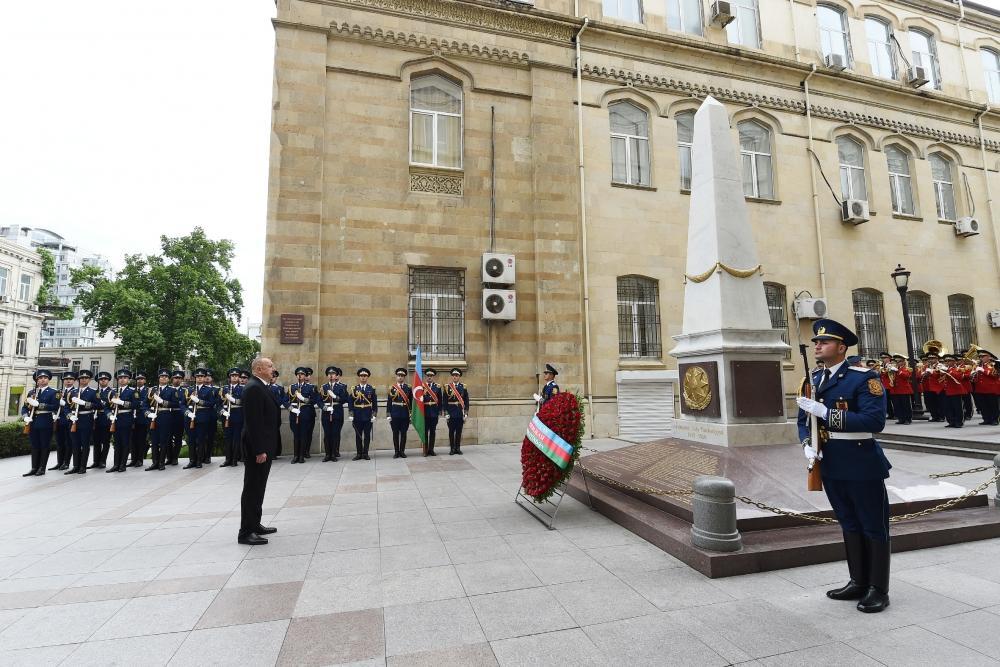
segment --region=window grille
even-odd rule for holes
[[[782,339],[786,344],[789,344],[789,337],[788,322],[786,300],[786,291],[784,286],[776,283],[764,283],[765,295],[772,328],[780,331]],[[791,348],[785,354],[786,359],[791,359]]]
[[[876,357],[880,352],[887,351],[886,334],[882,293],[867,289],[857,289],[852,292],[856,331],[859,341],[858,349],[861,356],[868,358]]]
[[[933,325],[930,296],[924,292],[907,292],[907,300],[912,338],[911,342],[915,355],[920,352],[925,342],[934,338]]]
[[[962,353],[978,341],[975,323],[974,299],[966,295],[957,294],[948,296],[949,311],[954,353]]]
[[[465,301],[464,272],[460,270],[435,268],[411,267],[409,274],[409,353],[413,357],[419,344],[423,357],[431,359],[465,359],[464,333]]]
[[[657,281],[639,276],[624,276],[617,279],[619,347],[620,356],[624,358],[661,358],[662,348],[660,333],[660,318]]]

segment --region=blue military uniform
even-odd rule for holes
[[[68,417],[72,407],[67,405],[67,396],[77,377],[74,372],[67,372],[62,375],[63,383],[63,389],[60,396],[59,405],[54,418],[54,429],[57,451],[57,464],[49,470],[67,470],[71,461],[72,449],[70,434],[71,424]]]
[[[819,463],[825,491],[843,532],[851,581],[846,587],[827,592],[832,599],[862,599],[858,606],[861,611],[881,611],[888,603],[889,553],[889,505],[884,481],[891,467],[874,435],[884,429],[886,404],[885,391],[877,372],[864,368],[850,367],[845,361],[832,367],[812,373],[813,386],[818,386],[815,399],[821,408],[807,399],[799,398],[798,429],[803,445],[810,445],[810,411],[827,412],[818,418],[822,458]],[[813,341],[832,340],[852,347],[858,338],[847,328],[832,320],[816,320]]]
[[[214,372],[210,369],[206,369],[206,374],[207,384],[214,393],[213,396],[214,402],[210,409],[212,409],[211,418],[205,429],[205,433],[202,434],[206,441],[205,445],[202,449],[202,464],[212,464],[212,457],[218,424],[218,417],[221,406],[221,388],[214,384]]]
[[[554,378],[558,375],[558,371],[550,364],[546,364],[545,367],[544,373],[551,375],[543,387],[538,404],[538,409],[554,396],[559,394],[560,389]]]
[[[293,437],[293,458],[292,463],[304,463],[305,458],[311,458],[310,452],[315,424],[315,409],[321,400],[317,387],[307,380],[313,373],[313,369],[306,367],[298,367],[295,371],[296,376],[302,376],[299,382],[292,384],[289,388],[289,400],[291,404],[289,421]]]
[[[218,389],[208,383],[197,384],[197,378],[206,379],[209,375],[208,369],[198,368],[195,372],[196,383],[186,394],[188,409],[184,416],[189,425],[193,423],[193,428],[189,428],[189,462],[183,469],[196,468],[201,468],[203,463],[210,459],[208,451],[214,432],[218,399]]]
[[[117,389],[112,390],[109,401],[111,408],[109,418],[114,440],[114,465],[106,472],[125,472],[125,466],[130,452],[134,414],[139,404],[139,398],[136,389],[127,384],[123,386],[120,383]],[[119,381],[122,379],[131,380],[131,372],[123,368],[116,373],[116,377]]]
[[[93,435],[95,419],[95,413],[101,410],[101,404],[98,390],[89,384],[92,374],[89,370],[81,370],[79,374],[80,386],[73,391],[67,407],[72,403],[72,410],[69,418],[71,422],[71,438],[73,450],[73,468],[63,474],[85,474],[88,460],[91,441]]]
[[[386,403],[387,418],[390,422],[392,432],[394,451],[394,458],[406,458],[405,449],[407,433],[410,421],[410,410],[413,398],[412,388],[403,381],[408,371],[404,368],[399,367],[395,372],[398,381],[389,388]]]
[[[429,368],[424,371],[428,379],[425,383],[425,390],[422,397],[425,405],[425,428],[426,456],[436,456],[434,450],[436,438],[436,431],[444,400],[444,393],[442,387],[432,380],[436,375],[436,369]]]
[[[223,436],[225,461],[220,467],[235,466],[240,457],[239,452],[241,445],[241,436],[244,420],[242,400],[243,392],[243,386],[239,381],[241,369],[232,367],[229,371],[230,383],[222,387],[220,395],[220,415],[223,419]]]
[[[350,399],[348,406],[356,436],[356,455],[353,460],[370,460],[368,451],[370,444],[373,426],[373,421],[377,416],[377,393],[373,386],[366,383],[371,372],[366,368],[360,368],[357,372],[358,377],[362,378],[363,384],[355,385],[351,392]]]
[[[181,370],[175,370],[170,373],[171,383],[169,392],[161,392],[161,396],[165,399],[170,395],[169,406],[161,405],[171,412],[168,420],[170,424],[169,444],[166,454],[166,465],[178,465],[178,459],[183,443],[185,428],[189,422],[185,417],[188,390],[183,384],[185,377],[185,372]],[[173,380],[181,380],[175,384]]]
[[[447,422],[449,434],[450,455],[461,454],[461,441],[464,424],[469,408],[469,395],[465,385],[458,380],[462,375],[461,369],[454,367],[451,371],[452,381],[445,388],[445,403],[448,416]]]
[[[276,402],[280,409],[288,409],[290,405],[289,398],[281,384],[276,381],[280,374],[276,369],[272,374],[272,383],[269,387]],[[279,458],[282,453],[282,446],[279,428],[279,434],[276,451],[275,459]]]
[[[142,467],[149,448],[148,438],[149,430],[149,418],[147,414],[150,408],[149,401],[149,393],[151,388],[146,384],[146,374],[139,372],[134,375],[137,383],[136,390],[136,403],[133,422],[132,440],[131,467]],[[143,381],[143,386],[138,386],[139,380]]]
[[[37,386],[29,392],[21,409],[21,413],[29,430],[29,436],[31,448],[31,471],[21,476],[41,476],[45,474],[50,450],[54,424],[53,415],[59,407],[60,395],[56,390],[49,386],[41,387]],[[40,378],[51,379],[51,373],[46,370],[37,370],[32,377],[37,383]]]
[[[321,389],[322,405],[321,422],[324,433],[324,447],[325,455],[324,462],[331,461],[336,462],[340,456],[341,433],[344,422],[344,406],[350,402],[346,385],[335,378],[323,385]],[[342,375],[341,368],[329,365],[326,369],[326,376],[334,375],[338,378]]]
[[[105,468],[111,445],[110,418],[111,411],[109,403],[112,389],[109,384],[100,385],[101,381],[109,383],[113,376],[109,372],[101,371],[96,375],[99,385],[97,390],[99,396],[100,406],[95,412],[95,418],[92,438],[94,449],[94,458],[90,468]]]

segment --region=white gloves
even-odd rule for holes
[[[117,418],[114,414],[112,414],[108,416],[110,422],[112,423],[116,422]]]
[[[85,403],[83,400],[78,397],[73,397],[72,400],[73,403],[82,407]]]
[[[162,404],[164,403],[164,399],[162,399],[162,397],[158,395],[157,394],[154,398],[154,399],[157,403],[158,404]]]
[[[60,399],[59,403],[61,407],[66,405],[66,403],[65,399]]]
[[[78,421],[78,416],[72,414],[69,416],[69,420],[74,423]]]
[[[26,399],[27,403],[34,407],[36,407],[39,405],[39,401],[34,398],[30,397]]]
[[[462,418],[463,420],[463,421],[468,419],[468,413],[464,413]]]
[[[146,417],[151,420],[155,420],[156,416],[156,412],[146,412]]]
[[[803,452],[807,461],[811,464],[816,459],[822,460],[823,456],[822,452],[818,452],[811,444],[808,444],[803,446]]]
[[[221,413],[222,416],[226,418],[229,418],[230,416],[230,411],[226,410],[222,410]]]
[[[291,409],[290,407],[290,411],[292,414],[299,415],[301,411],[299,408],[292,407]]]
[[[828,408],[824,405],[809,398],[803,397],[798,397],[796,400],[797,406],[807,413],[814,415],[825,420],[829,412]]]
[[[534,393],[532,396],[534,400],[536,403],[541,401],[542,400],[542,396],[538,393]]]
[[[201,404],[203,401],[195,396],[191,396],[190,401],[194,406]]]
[[[27,425],[27,423],[31,423],[32,419],[29,415],[24,415],[23,418],[24,421]]]
[[[120,406],[124,405],[125,402],[122,399],[118,398],[114,398],[110,401],[114,404]]]
[[[225,400],[230,403],[232,403],[234,399],[233,398],[232,394],[228,394],[225,396]]]
[[[386,418],[387,421],[390,421],[391,419],[390,415],[389,417],[388,415]]]
[[[300,402],[306,402],[307,399],[304,397],[300,391],[296,391],[295,396]]]
[[[324,411],[331,413],[335,412],[333,406],[328,406],[324,408]]]

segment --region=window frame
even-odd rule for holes
[[[838,149],[838,158],[839,172],[841,179],[842,198],[846,199],[858,199],[867,201],[869,189],[867,178],[867,153],[865,143],[848,134],[844,134],[839,136],[835,137],[834,142]],[[861,166],[850,165],[842,161],[840,157],[840,141],[845,141],[854,144],[859,148],[861,157]],[[854,190],[855,176],[855,171],[860,171],[860,181],[864,186],[865,190],[864,195],[859,197]],[[847,172],[847,183],[850,190],[849,194],[843,192],[845,169]]]
[[[632,23],[640,24],[644,23],[644,9],[642,0],[602,0],[602,16],[605,18],[611,18]],[[635,4],[636,19],[625,17],[621,9],[624,3]],[[610,13],[607,10],[609,3],[614,3],[617,7],[619,11]]]
[[[14,357],[25,358],[28,356],[28,331],[26,330],[20,329],[16,331],[15,338],[15,346]]]
[[[929,293],[917,290],[909,290],[906,295],[912,338],[911,342],[914,350],[920,350],[926,341],[934,339],[934,328],[932,302]]]
[[[642,187],[652,187],[652,154],[650,140],[651,115],[647,109],[630,100],[616,100],[608,103],[609,129],[610,133],[612,168],[612,183]],[[629,134],[615,131],[612,127],[611,118],[612,108],[620,105],[625,105],[629,106],[645,115],[646,119],[647,136]],[[642,173],[639,174],[640,182],[633,182],[633,166],[632,162],[633,140],[639,146],[644,144],[647,169],[646,182],[641,182]],[[616,180],[614,172],[614,143],[616,139],[623,140],[625,147],[625,159],[626,181]]]
[[[913,166],[912,155],[908,149],[896,144],[892,144],[885,147],[887,171],[889,178],[892,212],[897,215],[916,216],[917,204],[913,184]],[[898,151],[906,158],[908,173],[904,174],[892,171],[889,158],[889,153],[892,149]],[[898,206],[900,200],[899,187],[904,178],[909,192],[912,210],[908,211],[901,210]]]
[[[409,128],[409,162],[411,166],[460,171],[464,169],[464,113],[465,109],[464,88],[462,84],[438,72],[432,72],[411,77],[408,90]],[[413,88],[415,83],[425,79],[434,79],[436,78],[457,88],[460,108],[459,113],[437,111],[415,108],[413,98]],[[438,138],[439,126],[438,117],[450,117],[459,119],[458,150],[458,166],[439,165],[439,145]],[[432,131],[432,159],[430,163],[419,162],[414,159],[414,145],[413,141],[414,115],[430,116]]]
[[[31,301],[32,277],[29,273],[21,273],[19,278],[18,289],[18,300],[26,303]]]
[[[765,298],[772,328],[780,332],[783,341],[790,346],[790,341],[787,294],[787,290],[784,285],[777,283],[764,281]],[[791,346],[784,354],[784,359],[791,359]]]
[[[773,131],[771,127],[755,119],[745,119],[737,123],[737,133],[739,138],[741,125],[752,124],[762,129],[767,133],[768,153],[744,149],[740,138],[741,173],[745,161],[743,156],[749,156],[750,160],[753,190],[752,194],[743,193],[745,197],[767,200],[776,200],[774,158],[774,150]],[[760,185],[758,157],[766,156],[769,164],[770,192],[768,196],[762,196]]]
[[[665,0],[665,20],[668,30],[690,35],[704,36],[705,27],[704,14],[704,6],[700,0]],[[698,32],[691,32],[685,29],[687,14],[685,10],[685,3],[692,4],[697,7],[698,25]],[[671,6],[676,5],[680,27],[675,28],[670,26],[671,18]]]
[[[937,46],[937,40],[935,35],[931,32],[927,30],[919,28],[910,28],[910,45],[911,57],[913,61],[913,66],[923,66],[922,61],[925,56],[930,60],[930,68],[925,67],[930,73],[931,78],[925,86],[929,85],[936,90],[942,90],[942,85],[939,56]],[[918,51],[914,46],[912,36],[915,34],[921,35],[927,40],[928,52]]]
[[[678,163],[678,168],[680,179],[680,189],[684,192],[689,192],[691,188],[691,180],[693,176],[693,129],[695,111],[691,110],[678,111],[674,116],[677,133]],[[680,134],[680,127],[679,118],[682,116],[691,118],[691,130],[692,136],[690,142],[682,141]],[[684,160],[682,156],[686,150],[687,157],[687,164],[689,171],[687,175],[687,185],[685,188]]]
[[[762,49],[762,35],[759,4],[758,0],[731,0],[731,9],[735,10],[733,13],[734,20],[726,26],[727,42],[733,44],[746,48]],[[755,44],[745,44],[742,40],[742,35],[743,11],[749,12],[753,15],[754,24]],[[732,39],[734,34],[738,36],[736,40]]]
[[[659,300],[659,280],[650,277],[634,274],[629,274],[616,277],[616,309],[618,317],[619,347],[619,358],[627,360],[661,360],[663,351],[662,340],[662,322]],[[643,314],[642,306],[652,307],[652,321],[647,320],[648,315]],[[626,331],[630,332],[631,349],[627,349],[629,341],[621,334]],[[653,339],[639,335],[653,333]],[[651,297],[645,298],[646,290],[651,291]],[[623,307],[629,311],[627,315],[623,315]]]
[[[996,105],[1000,104],[1000,52],[995,49],[987,47],[980,48],[981,60],[981,64],[983,68],[987,99],[991,105]],[[993,68],[988,67],[987,56],[993,58]]]
[[[869,65],[872,75],[878,78],[896,81],[899,77],[899,69],[896,57],[897,46],[891,22],[878,15],[867,15],[864,17],[866,40],[868,48]],[[875,45],[886,47],[891,72],[889,78],[877,72],[874,64],[878,61],[872,57]],[[886,39],[884,43],[873,40],[868,29],[869,21],[882,25],[885,29]]]
[[[964,350],[968,349],[969,345],[963,345],[961,339],[962,332],[966,330],[959,325],[961,320],[967,320],[968,344],[978,344],[978,335],[975,312],[975,301],[972,296],[965,294],[952,294],[948,296],[949,318],[949,323],[952,337],[953,351],[957,354]]]
[[[422,347],[424,359],[435,359],[464,360],[467,351],[465,339],[466,327],[466,308],[465,273],[464,269],[422,266],[410,266],[408,273],[408,291],[407,312],[408,334],[407,345],[409,357],[415,357],[417,344]],[[429,324],[432,341],[417,341],[416,331],[418,324],[417,314],[426,309],[416,309],[414,303],[415,299],[429,299],[431,303]],[[439,342],[439,326],[442,321],[457,321],[457,342]],[[438,307],[438,299],[459,299],[459,308],[446,309]],[[453,280],[454,291],[446,291],[444,280]],[[450,352],[440,352],[438,347],[453,346],[458,351]],[[451,318],[444,318],[442,313],[453,313]],[[438,285],[430,285],[437,280]]]
[[[936,212],[938,220],[953,223],[959,218],[957,202],[955,195],[954,161],[944,153],[935,152],[928,155],[928,161],[930,165],[934,191]],[[947,170],[950,180],[946,181],[938,179],[934,174],[934,160],[940,160]],[[946,216],[947,211],[943,211],[945,200],[946,186],[950,186],[950,203],[953,214],[952,219]]]
[[[823,26],[819,19],[819,13],[821,9],[825,9],[834,13],[839,17],[841,25],[841,30],[837,32],[841,37],[842,45],[844,50],[845,68],[853,70],[854,60],[851,43],[849,19],[846,11],[841,7],[836,5],[825,3],[817,3],[816,8],[816,24],[819,35],[819,51],[822,56],[832,55],[833,51],[827,52],[824,45],[824,33],[830,33],[835,32],[830,29]]]
[[[855,320],[855,326],[856,334],[859,340],[858,347],[859,354],[863,357],[872,358],[881,352],[887,349],[887,340],[883,294],[877,290],[869,288],[860,288],[852,290],[852,308]],[[874,305],[878,312],[871,312],[859,310],[860,306]],[[862,299],[867,299],[868,303],[858,303]],[[865,322],[866,317],[871,320],[871,325]]]

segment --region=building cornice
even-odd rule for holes
[[[374,41],[395,47],[427,52],[436,52],[453,57],[475,58],[497,62],[507,65],[527,67],[530,59],[527,54],[518,51],[454,40],[441,39],[409,32],[387,30],[343,22],[339,24],[332,23],[329,29],[331,35],[336,35],[342,38],[360,41]]]

